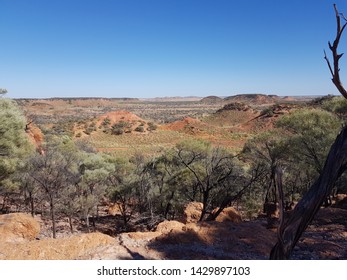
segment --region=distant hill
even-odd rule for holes
[[[209,104],[219,103],[223,102],[223,98],[216,96],[209,96],[202,98],[200,101],[200,103]]]
[[[231,102],[240,102],[248,104],[258,104],[256,105],[265,104],[272,104],[277,102],[282,101],[282,98],[276,95],[256,94],[240,94],[232,96],[231,96],[224,98],[224,101]]]

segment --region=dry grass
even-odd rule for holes
[[[187,139],[187,135],[182,134],[175,131],[168,131],[159,130],[145,134],[137,133],[131,133],[127,134],[117,135],[106,134],[100,131],[92,134],[89,138],[91,144],[98,150],[104,152],[109,152],[117,156],[122,157],[127,157],[135,154],[139,152],[146,155],[157,155],[168,149],[172,148],[175,144],[184,139]]]

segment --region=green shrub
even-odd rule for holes
[[[88,135],[89,135],[94,131],[96,130],[92,127],[87,127],[83,132]]]
[[[263,110],[262,110],[260,115],[263,116],[272,117],[274,114],[273,108],[267,108]]]
[[[124,133],[124,129],[117,127],[112,127],[112,131],[111,129],[113,135],[120,135]]]
[[[109,126],[111,124],[111,120],[107,117],[102,121],[102,126]]]
[[[129,127],[131,125],[129,123],[122,120],[118,122],[117,125],[118,127],[123,128]]]
[[[144,127],[140,125],[141,126],[136,127],[135,130],[135,131],[140,132],[142,132],[140,133],[144,132]]]
[[[151,122],[148,123],[148,128],[147,129],[148,131],[152,131],[157,129],[157,125]]]

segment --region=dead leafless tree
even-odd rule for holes
[[[317,180],[299,202],[288,219],[282,222],[278,232],[278,240],[270,254],[270,259],[289,259],[291,255],[292,251],[302,234],[315,216],[326,197],[330,194],[337,180],[347,168],[347,126],[345,126],[340,133],[331,147],[321,174]],[[337,35],[332,45],[330,42],[328,44],[333,56],[333,68],[324,50],[325,58],[332,76],[332,81],[340,93],[347,99],[347,92],[340,79],[339,72],[339,61],[343,54],[338,54],[337,50],[341,36],[347,24],[346,17],[339,13],[334,3],[334,8],[336,16],[337,26]],[[346,22],[341,26],[341,16]]]
[[[327,56],[325,50],[324,52],[325,56],[324,57],[327,63],[332,76],[332,81],[340,93],[347,99],[347,92],[342,83],[340,79],[339,71],[340,71],[339,65],[339,61],[343,55],[343,53],[339,54],[338,55],[337,49],[343,32],[347,24],[346,18],[341,14],[339,13],[337,9],[336,4],[334,4],[334,8],[336,16],[337,26],[337,32],[336,37],[332,45],[330,41],[329,40],[328,44],[333,56],[333,68]],[[341,26],[341,16],[346,22]]]

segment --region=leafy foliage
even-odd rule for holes
[[[322,110],[315,109],[313,110],[298,110],[289,115],[283,117],[277,122],[277,126],[283,129],[289,133],[287,140],[291,154],[295,161],[302,162],[308,166],[315,168],[318,173],[321,172],[325,159],[330,147],[341,127],[341,123],[337,117],[330,113]]]
[[[220,206],[225,198],[237,193],[243,187],[245,176],[241,164],[237,158],[224,149],[217,147],[212,147],[210,143],[202,141],[184,141],[177,144],[173,152],[173,160],[178,168],[178,176],[184,176],[190,179],[181,181],[190,182],[185,187],[185,192],[191,196],[192,200],[202,201],[203,207],[200,220],[204,219],[206,214],[211,214],[213,209]]]
[[[243,156],[251,165],[253,169],[260,165],[267,170],[265,179],[264,176],[256,185],[254,191],[259,193],[257,205],[261,199],[264,203],[270,202],[276,203],[277,199],[277,193],[274,184],[274,174],[276,167],[280,167],[284,170],[283,181],[285,199],[288,203],[298,200],[319,175],[323,167],[326,156],[341,126],[341,121],[333,114],[323,110],[315,109],[301,109],[293,112],[280,118],[276,123],[276,128],[272,131],[261,134],[250,140],[246,144],[243,151]],[[249,194],[249,199],[255,201],[251,194]]]
[[[25,118],[22,113],[12,100],[6,99],[1,98],[0,101],[0,182],[16,171],[22,159],[32,151],[32,147],[25,132],[25,128],[26,122]]]
[[[322,108],[330,112],[335,113],[341,116],[346,116],[347,112],[347,99],[341,96],[337,96],[339,97],[334,97],[323,101]]]

